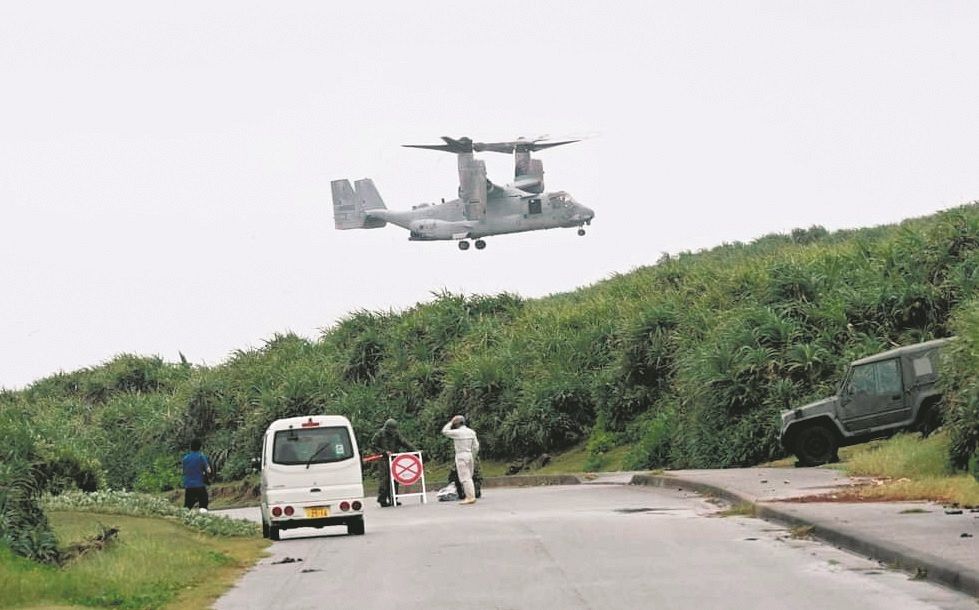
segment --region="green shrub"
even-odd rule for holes
[[[665,410],[645,419],[639,423],[639,437],[637,442],[633,444],[625,460],[626,468],[634,470],[660,468],[670,464],[673,438],[672,422],[675,416],[671,411]]]
[[[179,508],[159,497],[133,492],[108,490],[90,493],[74,491],[55,496],[45,496],[44,509],[54,511],[79,511],[140,516],[152,516],[172,518],[193,529],[215,536],[256,536],[259,532],[259,524],[243,519],[234,519],[212,513],[202,513],[197,510],[190,510]]]
[[[150,461],[143,461],[144,466],[137,474],[134,484],[134,490],[140,492],[162,492],[179,488],[182,483],[181,469],[178,456],[172,454],[168,455],[161,455]],[[82,491],[96,491],[93,489],[85,489]]]
[[[945,385],[944,422],[950,433],[950,459],[953,466],[961,469],[967,467],[970,459],[979,449],[979,301],[974,301],[962,308],[956,316],[954,323],[958,338],[945,350],[942,365],[942,378]]]
[[[4,447],[0,448],[0,545],[5,546],[16,554],[39,562],[55,564],[61,560],[57,540],[40,505],[40,497],[44,490],[45,478],[37,467],[38,458],[35,450],[32,432],[27,425],[26,412],[14,406],[2,405],[0,409],[0,438],[4,438]]]

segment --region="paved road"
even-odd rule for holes
[[[888,609],[944,608],[976,610],[975,600],[845,552],[817,542],[791,539],[785,529],[753,518],[717,516],[718,507],[689,492],[608,484],[487,490],[486,497],[473,507],[452,503],[408,504],[399,508],[369,510],[365,537],[343,535],[345,529],[289,530],[254,570],[216,604],[217,609],[358,607],[363,608],[621,608]],[[257,508],[229,512],[257,519]],[[276,563],[287,557],[303,560],[295,563]]]

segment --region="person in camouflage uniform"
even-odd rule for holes
[[[406,451],[417,451],[416,447],[402,436],[398,428],[398,422],[394,419],[387,419],[380,430],[373,436],[370,442],[371,447],[382,454],[382,458],[377,461],[377,474],[379,483],[377,500],[382,507],[392,506],[393,501],[389,468],[390,468],[388,454]]]

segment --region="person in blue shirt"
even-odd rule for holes
[[[211,475],[211,469],[208,459],[201,451],[202,444],[199,439],[193,439],[191,443],[191,451],[182,458],[183,478],[183,485],[185,489],[185,499],[184,504],[185,508],[190,509],[197,505],[205,512],[208,506],[208,496],[205,477]]]

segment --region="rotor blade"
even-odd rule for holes
[[[442,136],[441,138],[446,144],[434,145],[403,145],[401,146],[416,148],[442,151],[456,153],[471,153],[474,149],[471,139],[464,137],[458,139]]]
[[[455,147],[445,144],[447,145],[401,145],[404,147],[408,147],[422,149],[436,150],[450,152],[456,152]]]
[[[546,142],[542,143],[534,142],[532,150],[539,150],[553,147],[567,144],[574,143],[581,140],[565,140],[567,141],[550,142]]]
[[[472,145],[474,151],[479,152],[486,151],[504,153],[509,154],[515,152],[531,152],[581,141],[579,140],[568,140],[553,142],[547,142],[539,140],[519,140],[508,142],[499,142],[487,143],[479,142]]]

